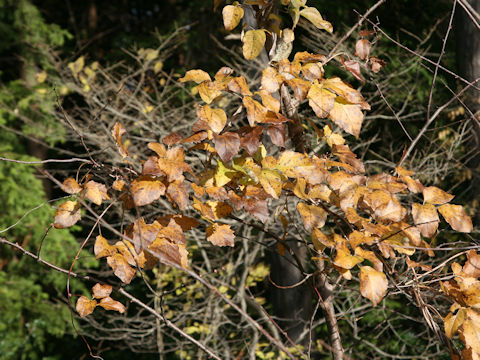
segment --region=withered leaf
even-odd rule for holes
[[[264,29],[259,29],[257,30],[248,30],[244,35],[242,40],[243,44],[242,48],[244,59],[251,60],[255,58],[259,55],[263,48],[266,40],[266,35]]]
[[[223,162],[228,162],[239,152],[240,148],[240,139],[238,133],[229,132],[219,135],[215,134],[214,137],[215,149],[219,155]]]
[[[251,127],[255,126],[255,122],[263,123],[267,112],[267,108],[266,108],[261,104],[249,96],[245,96],[243,99],[243,104],[246,109],[248,122]]]
[[[141,176],[131,182],[131,191],[133,199],[135,206],[142,206],[150,204],[160,198],[160,196],[165,194],[165,186],[160,180],[153,178],[149,176]]]
[[[349,103],[338,97],[334,100],[333,106],[328,115],[328,117],[332,120],[341,128],[346,132],[353,135],[358,138],[361,128],[363,122],[364,116],[359,105]]]
[[[213,109],[207,105],[202,106],[197,112],[197,116],[209,126],[212,131],[218,134],[222,131],[225,126],[227,121],[227,117],[225,113],[222,109],[216,108],[218,109]]]
[[[285,147],[286,137],[286,129],[284,124],[272,124],[267,127],[267,134],[269,135],[270,139],[274,145],[281,147]]]
[[[261,85],[262,89],[269,93],[273,93],[279,90],[280,86],[283,81],[281,76],[280,76],[275,68],[271,67],[266,67],[262,72]]]
[[[188,267],[187,266],[188,260],[188,252],[184,244],[176,244],[171,242],[167,239],[162,237],[158,237],[149,247],[155,254],[156,257],[163,263],[169,265],[169,263],[174,263],[184,268]]]
[[[168,226],[169,223],[172,218],[181,228],[184,232],[192,229],[200,225],[200,223],[194,218],[188,216],[175,214],[176,215],[169,215],[163,216],[157,219],[157,220],[160,224],[164,226]]]
[[[174,145],[175,144],[179,142],[182,138],[177,132],[173,132],[171,133],[162,139],[162,143],[168,146]]]
[[[116,311],[122,314],[126,311],[126,309],[124,305],[117,301],[112,299],[111,297],[106,297],[102,299],[101,299],[98,305],[102,307],[106,310],[111,310]]]
[[[92,289],[93,293],[93,295],[92,293],[94,299],[100,299],[104,298],[109,297],[113,289],[111,285],[105,284],[103,285],[99,283],[97,283]]]
[[[436,205],[441,205],[447,203],[452,200],[454,196],[447,193],[439,188],[434,186],[429,186],[431,187],[424,187],[422,193],[423,191],[424,202]]]
[[[97,235],[94,247],[94,252],[96,259],[97,259],[108,256],[112,256],[117,252],[115,246],[109,244],[107,240],[107,239],[100,235]]]
[[[421,234],[425,237],[428,238],[432,237],[435,233],[438,227],[439,223],[439,217],[436,209],[434,205],[430,204],[426,204],[422,205],[417,203],[412,203],[412,214],[414,222],[418,229],[420,229]]]
[[[333,264],[343,269],[349,270],[351,269],[364,260],[361,256],[355,255],[356,256],[351,255],[349,250],[348,249],[338,248],[337,251],[336,256],[333,262]]]
[[[105,185],[92,180],[87,182],[84,186],[84,194],[85,198],[91,201],[97,205],[101,205],[102,201],[105,200],[109,200],[110,198],[108,194],[107,193],[107,189]]]
[[[438,210],[450,226],[451,226],[453,230],[466,233],[470,233],[473,229],[472,221],[470,217],[466,213],[463,207],[459,205],[445,204],[439,207]]]
[[[371,47],[371,43],[366,39],[361,39],[356,42],[356,47],[355,45],[356,50],[355,55],[361,59],[365,61],[368,57],[370,52]]]
[[[179,79],[180,83],[181,82],[193,81],[199,84],[205,81],[211,81],[209,74],[202,70],[190,70],[186,72],[185,76]]]
[[[333,31],[333,27],[331,23],[323,19],[317,8],[311,7],[305,7],[301,10],[300,10],[299,14],[304,17],[311,22],[314,26],[318,28],[318,29],[325,30],[330,33],[334,32]]]
[[[309,205],[302,202],[297,203],[297,209],[302,217],[303,222],[305,229],[309,232],[314,228],[320,228],[324,226],[327,218],[327,214],[325,210],[320,207],[313,205]]]
[[[238,77],[234,77],[229,81],[228,86],[228,90],[232,92],[240,94],[244,96],[247,95],[252,95],[251,91],[250,91],[247,83],[245,78],[242,76]]]
[[[243,17],[244,13],[244,11],[242,7],[238,5],[228,5],[223,8],[222,13],[225,30],[230,31],[234,29],[239,23]]]
[[[213,245],[220,246],[229,246],[234,247],[234,241],[235,235],[233,231],[230,227],[230,225],[220,225],[215,223],[207,227],[206,232],[208,242],[209,240]]]
[[[114,273],[123,283],[128,284],[130,283],[136,272],[137,271],[130,266],[125,258],[122,254],[117,253],[112,256],[107,257],[107,262],[114,272]]]
[[[371,301],[375,307],[382,300],[386,293],[388,287],[388,283],[386,277],[384,273],[376,270],[369,266],[360,267],[360,291],[363,296]]]
[[[326,118],[330,112],[333,108],[336,95],[332,92],[326,89],[322,86],[315,82],[311,87],[306,97],[309,99],[309,105],[318,117],[322,118]]]
[[[356,61],[352,60],[347,60],[342,62],[343,65],[346,70],[352,74],[355,78],[365,84],[365,80],[362,75],[361,72],[360,64]]]
[[[241,128],[239,132],[240,140],[240,146],[245,149],[250,156],[254,156],[259,147],[261,143],[260,141],[263,131],[263,126],[255,126],[253,127],[245,127]]]
[[[214,99],[222,95],[221,91],[217,86],[216,82],[209,81],[205,81],[198,85],[198,90],[199,94],[203,101],[204,101],[208,104],[212,103]]]
[[[82,189],[82,188],[77,182],[74,178],[66,178],[62,184],[62,190],[67,193],[71,194],[75,194],[79,193]]]
[[[59,206],[55,214],[53,226],[58,229],[61,229],[70,227],[77,223],[81,218],[81,213],[79,204],[75,201],[66,201]]]
[[[118,122],[117,121],[112,129],[111,133],[116,142],[118,149],[119,152],[122,157],[123,158],[127,157],[129,154],[127,149],[123,143],[121,138],[126,132],[126,131],[122,124]]]
[[[86,297],[84,296],[80,296],[76,304],[76,310],[79,314],[81,317],[85,317],[92,313],[97,304],[97,300],[90,300]]]
[[[283,182],[281,176],[277,171],[273,170],[266,169],[262,169],[261,173],[259,174],[258,178],[266,193],[267,193],[276,199],[280,197],[282,189]]]
[[[184,210],[188,206],[189,202],[188,189],[186,184],[182,181],[177,180],[173,182],[168,185],[167,194],[178,206],[180,210]]]

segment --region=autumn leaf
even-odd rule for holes
[[[429,186],[431,187],[427,187],[423,188],[423,192],[424,202],[436,205],[441,205],[450,202],[454,197],[455,196],[449,194],[435,186]]]
[[[372,301],[373,305],[376,306],[382,300],[386,293],[388,287],[388,283],[386,277],[384,273],[376,270],[369,266],[361,266],[359,275],[360,281],[360,291],[362,296]]]
[[[117,252],[116,248],[108,243],[107,239],[100,235],[97,235],[94,247],[94,252],[96,259],[97,259],[108,256],[112,256],[117,253]]]
[[[225,113],[222,109],[213,109],[207,105],[203,105],[197,113],[198,117],[206,123],[207,123],[211,130],[217,134],[221,132],[225,126],[227,121],[227,117]]]
[[[243,104],[246,109],[248,122],[251,127],[255,126],[255,122],[263,123],[267,112],[267,109],[261,104],[249,96],[245,96],[243,99]]]
[[[222,11],[223,19],[225,30],[230,31],[234,29],[239,23],[244,15],[244,11],[242,7],[238,5],[237,6],[233,5],[228,5],[224,7]]]
[[[81,218],[81,213],[79,205],[76,201],[66,201],[59,206],[55,214],[53,226],[58,229],[62,229],[71,227],[78,222]]]
[[[66,178],[62,184],[62,190],[67,193],[71,194],[75,194],[79,193],[82,189],[82,187],[78,184],[76,180],[72,178]]]
[[[181,135],[176,132],[173,132],[171,133],[162,139],[162,143],[168,146],[171,146],[177,143],[182,140],[182,139]]]
[[[97,205],[101,205],[103,200],[109,200],[110,198],[108,194],[107,193],[107,189],[105,185],[92,180],[87,182],[84,186],[84,194],[85,198],[91,201]]]
[[[265,191],[270,195],[276,199],[280,197],[282,189],[283,182],[281,177],[279,173],[274,170],[263,169],[258,177],[259,180]]]
[[[280,110],[280,101],[276,98],[271,95],[268,91],[262,89],[259,92],[260,95],[262,100],[262,104],[269,110],[273,112],[279,112]]]
[[[220,225],[215,223],[210,226],[208,226],[206,230],[207,240],[211,242],[213,245],[220,246],[229,246],[234,247],[234,241],[235,235],[233,231],[230,227],[230,225]]]
[[[240,128],[239,134],[240,138],[240,146],[245,149],[250,156],[254,156],[259,147],[261,143],[260,141],[263,131],[263,127],[259,126],[249,127]]]
[[[318,83],[314,83],[310,88],[307,97],[309,100],[309,105],[318,117],[322,118],[326,118],[330,112],[333,108],[336,95],[330,91],[324,88],[320,85]]]
[[[351,270],[352,268],[363,261],[363,258],[359,256],[354,255],[356,256],[351,255],[347,247],[346,249],[338,248],[336,254],[336,256],[333,262],[333,264],[343,269]]]
[[[184,210],[188,206],[189,202],[188,189],[186,184],[182,181],[178,180],[173,182],[168,185],[167,194],[178,206],[180,210]]]
[[[334,102],[333,106],[328,115],[328,117],[332,120],[341,128],[346,132],[353,135],[357,138],[359,136],[364,116],[359,105],[349,103],[337,97]]]
[[[271,140],[273,144],[279,147],[285,147],[286,139],[286,129],[284,124],[272,124],[267,127],[267,133]]]
[[[108,265],[112,268],[114,273],[123,283],[128,284],[130,283],[132,279],[136,272],[137,271],[130,266],[127,261],[122,254],[117,253],[112,256],[107,257],[107,261]]]
[[[184,232],[192,229],[199,226],[201,224],[196,219],[188,216],[179,214],[174,214],[176,215],[168,215],[157,218],[157,221],[162,225],[167,227],[169,223],[172,218],[181,228]]]
[[[466,319],[467,312],[465,308],[460,308],[459,310],[454,313],[450,312],[444,319],[444,326],[447,337],[451,339],[462,325]]]
[[[466,213],[463,207],[459,205],[445,204],[439,207],[438,210],[450,226],[451,226],[453,230],[466,233],[470,233],[473,229],[472,221],[470,217]]]
[[[157,153],[160,157],[152,159],[150,163],[147,161],[144,165],[143,173],[147,175],[167,175],[169,183],[170,182],[183,179],[183,173],[192,171],[189,165],[184,162],[185,157],[183,148],[180,146],[174,147],[166,150],[164,144],[154,143],[149,143],[148,147]]]
[[[301,216],[302,216],[303,222],[305,229],[309,232],[314,228],[319,228],[323,227],[327,218],[327,214],[325,210],[318,206],[312,205],[308,205],[300,201],[297,205],[297,209]]]
[[[365,39],[361,39],[356,42],[355,50],[356,49],[355,55],[361,59],[365,61],[368,57],[370,52],[371,47],[371,43],[367,40]]]
[[[184,268],[188,267],[187,266],[188,260],[188,252],[184,244],[179,244],[173,243],[166,238],[162,237],[158,237],[148,248],[153,251],[160,262],[164,263],[168,265],[172,262]]]
[[[424,237],[429,238],[433,236],[438,228],[439,220],[438,214],[436,209],[434,205],[430,204],[426,204],[422,205],[417,203],[412,203],[412,216],[415,224],[421,233]]]
[[[203,101],[204,101],[208,104],[212,103],[217,97],[221,96],[221,92],[216,83],[211,81],[204,81],[197,86],[199,94]]]
[[[122,314],[126,311],[126,309],[124,305],[117,301],[112,299],[111,297],[106,297],[102,299],[101,299],[98,305],[102,307],[106,310],[111,310],[116,311]]]
[[[260,29],[258,30],[248,30],[244,35],[242,40],[243,44],[242,50],[244,58],[248,60],[252,60],[258,56],[262,50],[264,46],[266,39],[265,29]]]
[[[160,196],[165,194],[165,185],[159,180],[153,178],[149,176],[141,176],[131,182],[131,191],[133,199],[135,206],[142,206],[150,204],[160,198]]]
[[[221,135],[214,135],[215,149],[219,155],[222,161],[226,163],[230,161],[240,150],[240,139],[238,133],[227,132]]]
[[[97,305],[97,301],[95,300],[90,300],[86,297],[84,296],[80,296],[76,304],[76,310],[79,314],[81,317],[85,317],[92,313]]]
[[[477,354],[480,354],[480,316],[475,309],[467,309],[467,318],[464,320],[462,332],[463,337],[467,346],[472,348]]]
[[[269,93],[273,93],[279,90],[281,84],[282,84],[283,80],[281,75],[279,75],[276,69],[272,67],[267,67],[262,71],[261,86],[262,89]]]
[[[111,132],[114,139],[115,139],[120,155],[124,158],[128,156],[129,154],[127,149],[123,143],[121,138],[126,132],[126,131],[122,124],[118,122],[116,122]]]
[[[330,22],[324,20],[319,12],[316,8],[312,7],[306,7],[301,10],[299,14],[304,17],[311,22],[314,26],[318,28],[318,29],[325,30],[330,33],[334,32],[333,31],[333,27]]]
[[[199,84],[205,81],[211,81],[210,75],[204,71],[202,70],[190,70],[186,72],[185,76],[179,79],[179,82],[184,82],[193,81]]]
[[[104,298],[109,297],[112,291],[112,286],[107,284],[101,285],[103,284],[98,283],[92,288],[93,294],[93,298],[96,299],[100,299]]]
[[[232,92],[240,94],[244,96],[247,95],[252,95],[251,91],[250,91],[245,78],[242,76],[238,77],[234,77],[229,81],[228,86],[228,90]]]

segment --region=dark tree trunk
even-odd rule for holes
[[[475,81],[480,78],[480,30],[475,23],[480,24],[480,0],[465,0],[470,6],[470,16],[461,6],[457,5],[458,9],[456,16],[456,35],[457,57],[458,71],[460,76],[471,82]],[[471,88],[467,93],[467,97],[464,101],[475,117],[472,122],[472,139],[469,148],[474,149],[475,154],[468,165],[472,171],[474,178],[471,197],[472,199],[480,197],[480,100],[480,91]],[[480,88],[480,81],[474,85]],[[480,220],[480,213],[475,220]]]

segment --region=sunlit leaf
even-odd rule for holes
[[[445,204],[438,207],[438,210],[443,217],[452,228],[453,230],[466,233],[470,233],[473,229],[472,221],[470,217],[466,213],[463,207],[459,205]]]
[[[116,311],[122,314],[126,311],[126,309],[124,305],[117,301],[112,299],[111,297],[106,297],[102,299],[101,299],[98,305],[102,307],[106,310],[111,310]]]
[[[142,206],[150,204],[160,198],[160,196],[165,194],[165,186],[160,180],[153,178],[149,176],[141,176],[131,182],[131,191],[133,199],[135,206]]]
[[[179,79],[180,82],[184,82],[193,81],[199,84],[205,81],[211,81],[210,75],[209,74],[202,70],[190,70],[186,72],[185,76]]]
[[[66,178],[62,184],[62,190],[67,193],[71,194],[75,194],[79,193],[82,189],[82,188],[77,182],[74,178]]]
[[[436,209],[434,205],[430,204],[426,204],[422,205],[417,203],[412,203],[412,214],[415,225],[420,229],[421,233],[424,237],[428,238],[432,237],[435,233],[438,227],[439,221],[439,217]]]
[[[118,151],[123,158],[127,157],[129,155],[128,151],[126,147],[123,143],[122,141],[122,137],[126,132],[126,131],[122,124],[118,122],[117,121],[112,129],[111,133],[116,142]]]
[[[297,209],[301,216],[306,230],[309,232],[314,228],[319,228],[323,227],[327,218],[327,212],[319,206],[311,205],[306,204],[302,202],[298,202]]]
[[[424,202],[436,205],[441,205],[450,202],[454,197],[454,196],[447,193],[439,188],[434,186],[429,186],[431,187],[427,187],[423,188],[423,192]]]
[[[353,135],[358,138],[361,128],[364,116],[359,105],[353,104],[348,103],[337,97],[334,102],[333,106],[328,115],[328,117],[332,120],[341,128],[346,132]]]
[[[75,201],[66,201],[59,206],[55,214],[53,226],[58,229],[68,228],[72,226],[78,222],[81,218],[81,213],[79,204]]]
[[[224,7],[222,11],[223,19],[225,30],[230,31],[234,29],[239,23],[244,15],[244,11],[242,7],[238,5],[237,6],[233,5],[228,5]]]
[[[221,135],[215,135],[214,137],[215,149],[224,163],[228,162],[239,152],[240,148],[240,139],[237,133],[227,132]]]
[[[360,291],[362,296],[372,301],[373,305],[376,306],[382,300],[386,293],[388,287],[388,283],[386,277],[384,273],[376,270],[369,266],[361,266],[359,275],[360,281]]]
[[[451,339],[462,325],[466,319],[466,315],[467,315],[466,309],[462,308],[460,308],[454,315],[451,311],[444,319],[444,326],[447,337]]]
[[[90,300],[86,297],[85,296],[81,296],[77,301],[76,306],[76,310],[81,317],[85,317],[92,313],[95,308],[97,304],[97,300]]]
[[[97,283],[92,289],[92,294],[94,299],[100,299],[104,298],[109,297],[112,291],[112,286],[107,284],[103,284]]]
[[[97,205],[101,205],[103,200],[109,200],[110,198],[108,194],[107,193],[107,189],[105,185],[92,180],[87,182],[84,186],[84,194],[85,198],[91,201]]]
[[[123,283],[128,284],[130,283],[136,272],[137,271],[130,266],[127,261],[122,254],[117,253],[112,256],[107,257],[107,261],[108,265],[112,268],[114,273]]]
[[[220,225],[215,223],[210,226],[208,226],[206,230],[207,240],[211,242],[213,245],[220,246],[229,246],[234,247],[234,241],[235,235],[233,231],[230,227],[230,225]]]

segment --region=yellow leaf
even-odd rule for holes
[[[444,204],[439,207],[438,210],[452,228],[453,230],[466,233],[470,233],[473,229],[472,222],[471,218],[466,214],[462,206],[449,204]]]
[[[98,305],[102,307],[106,310],[110,310],[117,311],[122,314],[126,311],[126,309],[124,305],[117,301],[112,299],[111,297],[106,297],[102,299],[101,299]]]
[[[387,290],[388,284],[385,274],[376,270],[369,266],[360,267],[360,289],[361,295],[368,299],[372,301],[373,305],[375,306],[382,300],[385,295]]]
[[[84,58],[85,57],[81,56],[74,62],[69,63],[68,66],[68,67],[72,72],[75,77],[77,77],[78,73],[83,69],[84,65]]]
[[[92,313],[97,304],[97,300],[90,300],[86,297],[85,296],[81,296],[77,301],[76,306],[76,310],[82,318]]]
[[[266,40],[265,30],[260,29],[258,30],[250,30],[246,32],[242,40],[243,44],[242,51],[243,51],[243,55],[247,60],[251,60],[255,58],[259,55],[263,48]]]
[[[193,81],[199,84],[205,81],[211,81],[210,75],[204,71],[202,70],[197,69],[193,70],[188,70],[184,77],[180,78],[179,81],[182,82]]]
[[[439,220],[438,214],[435,206],[431,204],[427,204],[423,205],[416,203],[412,204],[412,214],[414,222],[417,227],[421,233],[424,237],[429,238],[433,236],[438,228]]]
[[[208,104],[210,104],[213,100],[221,95],[221,91],[217,88],[216,83],[211,81],[204,81],[197,86],[199,94],[203,101],[204,101]]]
[[[346,132],[353,135],[358,138],[361,128],[364,116],[359,105],[349,103],[337,97],[334,102],[333,106],[328,115],[328,117],[332,120],[341,128]]]
[[[238,25],[244,14],[244,11],[242,7],[238,5],[237,6],[233,5],[228,5],[223,8],[222,13],[223,18],[224,26],[227,31],[231,31],[232,30]]]
[[[334,32],[333,31],[333,28],[330,22],[324,20],[319,12],[316,8],[310,7],[306,7],[300,11],[300,15],[304,17],[308,20],[316,27],[319,29],[325,30],[330,33]]]
[[[81,219],[81,215],[80,208],[76,201],[66,201],[60,205],[58,209],[55,214],[54,222],[53,226],[58,229],[68,228],[72,226]]]
[[[112,286],[110,285],[105,284],[103,285],[99,283],[97,283],[92,289],[93,294],[93,298],[101,299],[106,297],[110,296],[110,295],[112,291]]]
[[[465,308],[460,308],[454,315],[451,311],[444,319],[444,326],[447,337],[451,339],[455,334],[459,328],[461,326],[462,326],[466,318],[467,313]]]
[[[449,194],[437,187],[433,186],[429,187],[427,187],[423,188],[423,192],[424,202],[436,205],[441,205],[447,203],[452,200],[454,196]]]
[[[297,204],[297,209],[302,217],[305,228],[309,233],[313,228],[320,228],[324,226],[327,218],[327,214],[325,210],[320,207],[313,205],[308,205],[302,202]]]
[[[230,225],[221,225],[214,223],[206,229],[207,240],[213,244],[217,246],[229,246],[234,247],[234,241],[235,235],[233,231],[230,227]]]
[[[270,195],[276,199],[280,197],[281,192],[283,183],[280,175],[277,171],[273,170],[263,169],[259,175],[258,178],[265,191]]]
[[[330,127],[331,126],[325,125],[324,130],[324,138],[327,143],[331,148],[335,145],[342,145],[345,143],[345,139],[339,134],[335,133],[333,133]]]

